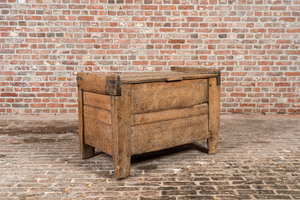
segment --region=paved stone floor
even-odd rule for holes
[[[81,199],[152,200],[156,199],[169,200],[201,199],[208,200],[226,199],[230,200],[241,199],[300,199],[300,115],[290,116],[234,115],[223,115],[221,119],[220,142],[217,155],[208,155],[206,151],[206,142],[204,141],[158,152],[133,157],[132,161],[131,176],[123,180],[114,179],[113,172],[112,157],[98,151],[97,157],[85,160],[80,159],[78,151],[77,124],[75,118],[62,118],[56,120],[52,117],[46,119],[26,116],[12,117],[0,116],[0,199],[50,199]]]

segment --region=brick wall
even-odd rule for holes
[[[75,77],[77,71],[155,71],[168,70],[170,66],[194,66],[217,67],[222,68],[222,112],[255,113],[291,113],[300,112],[300,67],[299,63],[300,1],[296,0],[0,0],[0,93],[0,114],[33,113],[76,113],[76,86]]]

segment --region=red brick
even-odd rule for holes
[[[165,39],[152,39],[149,41],[153,44],[160,43],[167,43],[167,40]]]
[[[160,32],[175,32],[178,30],[174,28],[160,28],[160,30],[159,28]]]
[[[94,16],[79,16],[78,19],[80,21],[94,21]]]
[[[285,72],[285,76],[300,76],[300,72]]]
[[[123,50],[107,50],[107,54],[122,54],[123,52]]]
[[[175,66],[180,65],[184,65],[185,63],[185,61],[169,61],[168,64],[171,65],[177,65]]]
[[[286,29],[287,33],[299,33],[300,31],[300,29],[287,29],[287,31]]]
[[[300,55],[300,50],[286,50],[286,52],[285,50],[286,54],[291,55]]]
[[[17,48],[16,53],[21,54],[31,54],[32,52],[32,50],[30,49],[18,49]]]
[[[152,61],[151,60],[150,65],[167,65],[167,61]]]
[[[291,86],[291,84],[287,82],[286,83],[282,82],[278,83],[275,83],[275,87],[287,87]]]
[[[231,95],[229,96],[234,97],[246,97],[246,93],[231,93]]]
[[[74,54],[85,54],[83,55],[87,54],[87,50],[72,50],[71,53]]]
[[[133,61],[133,65],[148,65],[149,63],[149,61]]]
[[[257,85],[259,87],[273,87],[273,83],[271,82],[258,82]]]
[[[39,93],[38,92],[37,97],[53,97],[56,95],[53,93]]]
[[[158,6],[154,5],[142,5],[141,8],[143,10],[157,10],[158,8]]]
[[[261,65],[273,65],[274,63],[274,61],[258,61],[258,64]]]
[[[178,8],[178,10],[194,10],[195,6],[193,5],[179,5]]]
[[[0,96],[3,97],[18,97],[18,94],[16,93],[10,93],[6,92],[8,93],[0,93]]]
[[[203,22],[203,17],[187,17],[187,21],[190,22]]]
[[[275,106],[275,107],[280,108],[286,108],[290,106],[289,104],[280,103],[276,103]]]
[[[105,28],[105,32],[114,33],[119,33],[123,30],[120,28]]]
[[[296,20],[296,18],[294,17],[282,17],[278,19],[286,22],[295,22]]]
[[[104,32],[104,28],[87,28],[87,32]]]
[[[281,0],[276,0],[266,4],[261,0],[256,0],[255,5],[247,4],[236,4],[232,12],[232,1],[198,0],[189,3],[176,0],[165,0],[161,2],[153,0],[144,0],[135,2],[131,0],[98,1],[94,0],[82,2],[74,0],[69,4],[55,2],[52,4],[39,0],[35,2],[26,0],[26,4],[18,4],[16,0],[0,0],[2,7],[0,18],[1,23],[0,32],[0,94],[16,94],[17,96],[0,98],[1,103],[9,104],[10,108],[0,112],[13,113],[76,113],[76,71],[108,72],[115,71],[143,71],[149,69],[156,71],[169,70],[169,66],[195,66],[216,67],[222,69],[222,112],[248,112],[252,113],[267,112],[299,112],[299,109],[292,109],[293,104],[300,102],[296,88],[300,86],[298,82],[299,50],[296,36],[300,31],[294,24],[297,20],[299,6],[283,4]],[[286,98],[288,107],[274,108],[275,103],[282,103],[282,98]],[[63,105],[62,107],[48,107],[49,103]],[[245,12],[247,16],[239,16],[240,11]],[[25,103],[29,103],[28,108],[23,107]],[[41,104],[35,108],[33,104]]]
[[[30,104],[30,107],[33,108],[45,108],[46,106],[46,104],[42,104],[37,103],[33,104]]]
[[[104,50],[89,50],[89,52],[88,50],[89,54],[99,54],[97,55],[101,54],[105,54],[106,51]]]
[[[81,39],[80,38],[79,43],[94,43],[97,41],[94,39]]]
[[[159,8],[159,10],[176,10],[177,6],[173,5],[160,5]]]
[[[25,20],[29,21],[40,20],[38,21],[42,20],[42,17],[40,16],[25,16]]]
[[[172,39],[168,40],[168,43],[175,44],[181,44],[185,43],[185,40],[183,39]]]
[[[249,92],[248,97],[262,97],[265,95],[263,93],[250,93]],[[253,91],[255,92],[255,90]]]
[[[242,103],[239,105],[242,107],[256,107],[256,104]]]

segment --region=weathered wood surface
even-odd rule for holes
[[[188,80],[197,79],[205,79],[213,77],[217,75],[209,71],[211,73],[195,73],[194,71],[186,72],[182,70],[179,72],[130,72],[119,74],[106,74],[92,73],[78,72],[77,77],[78,86],[79,86],[85,91],[103,94],[116,95],[121,95],[120,90],[121,84],[144,83],[156,82]]]
[[[132,154],[141,154],[146,152],[150,152],[168,148],[201,140],[202,139],[206,139],[208,134],[208,115],[201,115],[203,116],[198,116],[187,118],[165,121],[147,124],[134,126],[132,128]]]
[[[221,83],[221,70],[216,68],[196,67],[171,67],[171,71],[174,72],[180,73],[181,72],[189,73],[204,74],[209,74],[213,75],[212,77],[217,77],[217,85],[220,85]],[[210,78],[212,78],[211,77],[207,77]]]
[[[130,171],[131,149],[131,107],[132,103],[131,99],[131,85],[122,85],[121,90],[122,96],[112,96],[112,121],[113,153],[113,159],[115,171],[115,176],[118,178],[124,178],[130,175]]]
[[[106,94],[105,88],[106,78],[105,74],[98,74],[92,73],[78,72],[77,75],[77,82],[80,87],[85,91],[93,92],[97,93]]]
[[[85,131],[84,120],[83,103],[83,92],[81,88],[79,86],[78,91],[78,106],[79,124],[79,148],[80,154],[83,159],[86,159],[94,156],[95,154],[95,149],[94,147],[87,144],[85,142],[84,129]]]
[[[165,82],[176,81],[184,80],[199,79],[203,79],[213,77],[217,75],[215,74],[202,74],[196,73],[190,72],[192,73],[174,72],[140,72],[138,73],[128,73],[120,74],[120,80],[121,84],[138,83],[162,82],[167,81]]]
[[[103,94],[114,95],[120,95],[120,79],[119,75],[115,74],[105,75],[107,74],[92,73],[78,72],[77,75],[77,80],[78,86],[82,88],[85,91]]]
[[[84,130],[85,138],[85,143],[94,147],[110,155],[112,155],[112,129],[110,125],[104,123],[97,120],[88,118],[86,116],[85,121],[85,132]]]
[[[114,165],[116,178],[124,178],[130,175],[130,161],[132,155],[164,149],[205,139],[207,139],[208,145],[208,152],[211,154],[216,153],[220,120],[220,70],[210,70],[192,67],[192,68],[182,67],[184,68],[172,68],[173,72],[135,73],[113,74],[106,75],[102,74],[96,74],[78,73],[78,81],[79,91],[78,95],[79,109],[79,125],[80,153],[83,158],[88,158],[94,156],[95,151],[94,147],[113,156]]]
[[[210,68],[200,67],[171,67],[171,71],[174,72],[180,73],[181,72],[188,73],[192,73],[190,72],[197,74],[219,74],[220,72],[220,70],[215,68],[211,68],[210,66]]]
[[[156,122],[169,120],[176,119],[180,119],[185,118],[202,115],[207,115],[208,113],[208,105],[209,104],[205,103],[204,104],[196,105],[192,107],[185,108],[179,109],[173,109],[155,112],[137,114],[131,116],[132,125],[138,125]]]
[[[217,78],[210,78],[209,81],[209,130],[209,137],[207,141],[208,147],[208,154],[212,154],[216,153],[218,144],[219,136],[220,116],[220,85],[217,85]]]
[[[197,79],[193,80],[188,80],[184,81],[163,83],[159,82],[140,84],[133,84],[132,87],[133,91],[132,102],[133,107],[132,109],[134,114],[138,113],[151,112],[155,111],[171,109],[188,107],[206,102],[208,101],[208,94],[207,79]]]
[[[111,110],[111,96],[108,95],[104,95],[95,93],[87,92],[84,91],[83,94],[83,104],[108,110]]]
[[[88,118],[100,121],[109,125],[111,125],[111,111],[106,110],[99,108],[87,105],[84,105],[84,115],[87,119]]]

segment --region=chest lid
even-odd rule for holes
[[[112,95],[120,95],[120,85],[125,84],[136,84],[156,82],[167,82],[187,80],[198,79],[203,79],[215,77],[219,78],[220,72],[219,70],[203,68],[189,67],[172,67],[171,71],[163,72],[136,72],[114,73],[109,74],[97,73],[90,73],[80,72],[77,74],[77,78],[78,86],[87,91],[96,92]]]

